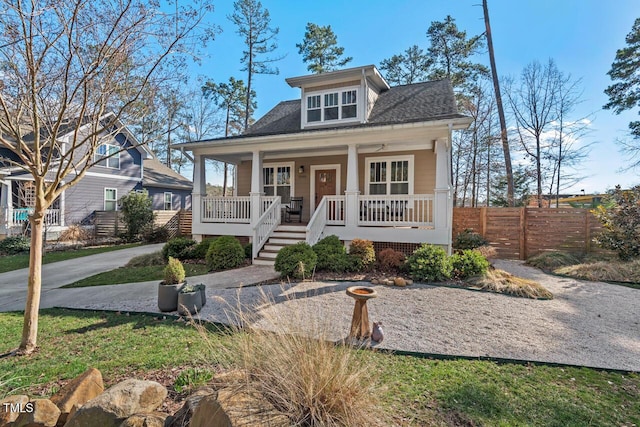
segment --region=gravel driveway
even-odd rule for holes
[[[541,301],[482,292],[418,284],[406,288],[374,286],[379,296],[367,302],[371,321],[383,321],[385,337],[379,348],[449,355],[490,357],[580,365],[601,368],[640,371],[640,290],[605,283],[587,282],[551,276],[516,261],[498,260],[496,266],[519,276],[536,280],[553,293],[555,299]],[[275,303],[257,308],[257,314],[265,318],[297,319],[306,324],[325,324],[331,339],[341,339],[347,336],[354,303],[343,291],[354,282],[307,282],[299,284],[207,290],[209,301],[200,314],[203,319],[226,322],[228,309],[239,301],[246,306],[256,306],[261,300],[261,292],[269,294]],[[85,308],[156,312],[156,294],[147,297],[129,302],[105,301],[79,305]]]

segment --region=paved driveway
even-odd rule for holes
[[[132,258],[139,255],[156,252],[162,248],[163,244],[155,244],[134,247],[49,264],[43,265],[42,280],[42,300],[46,301],[46,294],[51,290],[93,275],[123,266]],[[28,277],[28,269],[22,269],[0,274],[0,311],[24,310]]]

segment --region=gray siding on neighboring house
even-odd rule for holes
[[[91,168],[89,172],[118,176],[136,177],[140,178],[142,175],[142,154],[130,144],[123,133],[118,133],[113,143],[128,147],[129,149],[120,153],[120,168],[118,169],[97,165]]]
[[[78,223],[86,219],[96,210],[104,210],[104,200],[105,188],[113,188],[117,190],[117,200],[136,188],[140,180],[137,178],[120,179],[116,178],[100,177],[89,175],[85,175],[76,185],[66,190],[65,199],[65,225],[70,225]]]
[[[152,208],[155,210],[164,210],[164,192],[172,192],[172,210],[186,209],[187,210],[191,209],[191,190],[166,189],[153,187],[145,187],[152,199]]]

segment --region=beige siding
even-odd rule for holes
[[[338,88],[353,86],[359,86],[361,82],[360,80],[354,80],[352,81],[342,82],[338,83],[328,84],[317,86],[308,86],[304,88],[306,93],[314,91],[320,91]]]
[[[378,97],[378,93],[371,87],[373,86],[368,85],[367,88],[367,92],[366,96],[367,96],[366,104],[367,108],[366,115],[367,120],[369,116]]]
[[[340,194],[344,194],[346,188],[347,172],[347,153],[343,155],[325,156],[317,156],[305,158],[293,157],[274,160],[266,159],[264,163],[294,163],[293,179],[295,196],[304,198],[304,207],[303,220],[307,221],[309,217],[311,196],[312,196],[311,181],[311,166],[341,164]],[[364,184],[365,180],[365,158],[378,157],[400,156],[414,154],[414,194],[433,194],[435,185],[435,155],[432,150],[420,150],[413,152],[393,152],[360,154],[358,159],[359,165],[359,185],[361,193],[365,194]],[[249,196],[251,185],[251,161],[243,161],[238,167],[238,196]],[[299,175],[298,171],[300,164],[304,166],[305,172]]]

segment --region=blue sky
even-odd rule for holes
[[[534,60],[545,62],[552,57],[560,70],[582,80],[584,92],[583,101],[576,114],[582,116],[593,114],[592,131],[585,142],[596,142],[581,171],[587,178],[566,192],[578,193],[582,189],[591,192],[603,191],[617,184],[628,186],[640,183],[637,171],[619,171],[626,164],[614,140],[625,135],[628,122],[637,117],[637,111],[616,115],[600,108],[608,100],[603,91],[611,82],[606,74],[614,58],[616,50],[624,46],[624,38],[630,30],[635,18],[640,16],[640,3],[636,0],[617,0],[613,2],[590,0],[489,0],[489,4],[497,67],[501,76],[517,76],[525,65]],[[326,1],[316,2],[263,0],[262,4],[271,13],[272,25],[280,28],[277,55],[286,55],[284,59],[276,63],[281,74],[256,76],[254,87],[258,97],[256,117],[260,117],[280,101],[299,98],[299,90],[290,88],[283,79],[287,77],[309,74],[294,44],[302,42],[307,21],[331,26],[338,37],[338,42],[353,59],[349,66],[375,64],[415,44],[427,49],[426,31],[431,21],[442,20],[448,14],[455,18],[458,26],[472,36],[484,32],[480,0],[362,1]],[[192,74],[205,76],[217,82],[227,81],[230,76],[246,80],[246,74],[241,71],[242,40],[227,17],[233,10],[233,1],[215,2],[215,10],[209,19],[224,30],[210,45],[201,65],[193,67]],[[484,54],[476,59],[488,64],[488,55]]]

